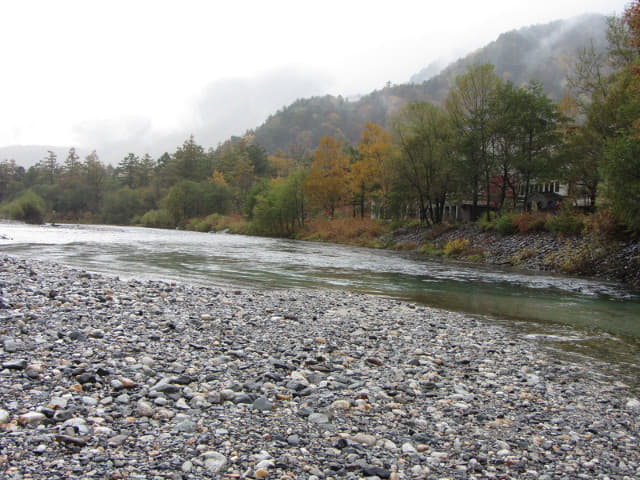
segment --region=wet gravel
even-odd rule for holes
[[[127,281],[52,264],[4,257],[0,261],[0,472],[2,478],[190,479],[194,478],[369,479],[556,479],[631,479],[640,477],[640,403],[623,384],[583,365],[575,365],[548,355],[533,343],[473,317],[380,298],[334,291],[293,290],[261,291],[210,288],[155,281]]]

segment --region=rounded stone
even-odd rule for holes
[[[42,422],[46,418],[44,414],[39,412],[30,412],[23,414],[18,417],[18,423],[25,425],[36,425]]]
[[[155,410],[153,406],[149,403],[142,399],[137,402],[136,407],[137,405],[137,412],[139,416],[148,417],[152,417],[154,414]]]
[[[9,412],[7,410],[1,409],[0,410],[0,424],[5,424],[9,423],[11,417]]]
[[[179,432],[186,433],[192,433],[196,431],[197,427],[197,423],[190,419],[185,419],[176,424],[175,428],[174,429]]]
[[[214,473],[220,473],[224,469],[227,464],[227,458],[223,455],[215,451],[207,451],[200,455],[204,458],[204,466],[207,471]]]
[[[312,413],[308,416],[308,420],[312,423],[319,424],[325,424],[329,423],[329,418],[326,414],[322,413]]]

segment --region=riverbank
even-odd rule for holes
[[[442,255],[448,244],[464,242],[452,256],[458,260],[491,265],[502,265],[530,271],[541,271],[573,275],[623,283],[631,289],[640,289],[640,241],[631,239],[619,239],[589,235],[559,236],[550,232],[537,232],[524,234],[502,235],[495,231],[482,231],[476,224],[467,224],[439,230],[428,227],[405,227],[393,232],[388,240],[395,249],[421,251],[428,255]]]
[[[376,478],[414,479],[425,478],[637,478],[640,474],[638,435],[640,403],[623,385],[587,367],[567,363],[545,353],[534,344],[476,318],[379,298],[336,291],[290,290],[253,291],[198,287],[155,281],[125,281],[43,262],[30,262],[3,257],[0,266],[1,381],[0,386],[0,470],[2,478],[279,478],[283,479]]]

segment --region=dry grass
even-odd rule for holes
[[[516,216],[513,220],[513,223],[521,234],[544,231],[550,214],[543,212],[526,212]]]
[[[298,235],[298,239],[305,240],[324,241],[328,242],[364,246],[377,246],[380,237],[390,230],[388,226],[370,219],[348,218],[340,218],[330,219],[316,218],[309,221],[306,226],[305,230]]]
[[[189,219],[185,224],[185,229],[203,232],[218,232],[226,230],[235,234],[247,234],[249,225],[248,222],[240,215],[235,214],[227,216],[217,214],[213,214],[203,218]]]

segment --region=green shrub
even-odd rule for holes
[[[419,249],[419,253],[423,255],[430,256],[439,256],[443,255],[443,250],[437,247],[434,243],[430,242],[425,242]]]
[[[487,219],[485,215],[482,215],[476,222],[476,224],[480,231],[484,231],[483,232],[495,230],[496,228],[495,218],[488,220]]]
[[[518,232],[518,227],[514,223],[514,215],[510,214],[503,214],[496,219],[495,224],[496,231],[503,235],[511,235]]]
[[[17,199],[10,203],[5,209],[6,215],[12,219],[34,224],[39,224],[43,223],[45,208],[45,201],[33,191],[29,190],[23,194]]]
[[[143,226],[153,228],[172,228],[176,226],[172,216],[167,210],[161,209],[151,210],[147,212],[140,218],[140,222]]]
[[[210,231],[210,226],[206,219],[200,218],[193,218],[186,220],[184,226],[185,230],[194,231],[205,233]]]
[[[557,235],[576,235],[581,233],[584,229],[584,220],[581,215],[573,212],[566,211],[562,211],[556,215],[549,216],[545,224],[545,228],[549,231]]]

